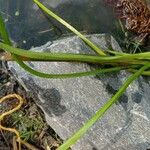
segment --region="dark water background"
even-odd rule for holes
[[[63,26],[52,18],[46,15],[34,4],[32,0],[0,0],[0,11],[2,15],[5,20],[6,25],[12,40],[20,47],[28,49],[34,46],[39,46],[46,43],[48,41],[52,41],[59,38],[63,36],[69,36],[70,32]],[[54,12],[76,28],[84,33],[108,33],[112,34],[117,33],[117,20],[115,19],[112,7],[108,6],[103,0],[44,0],[43,4],[49,7]]]

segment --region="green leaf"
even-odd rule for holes
[[[64,20],[54,13],[49,9],[45,7],[42,3],[39,2],[39,0],[34,0],[35,3],[45,12],[56,20],[62,24],[67,28],[77,35],[87,44],[96,52],[100,55],[104,56],[106,55],[103,51],[103,50],[98,47],[93,43],[89,40],[83,35],[72,26],[69,24]]]
[[[116,72],[121,70],[122,69],[126,69],[122,67],[115,67],[104,69],[97,69],[92,71],[82,72],[76,73],[60,74],[49,74],[38,71],[35,70],[31,68],[24,63],[23,63],[18,60],[19,61],[17,61],[19,65],[25,70],[29,72],[34,75],[39,76],[37,77],[50,78],[57,79],[62,78],[60,79],[64,78],[62,79],[67,78],[74,78],[86,76],[96,75],[99,74],[111,72]],[[17,60],[17,58],[15,59]]]
[[[3,19],[0,13],[0,34],[5,44],[12,45],[10,40],[9,37],[8,33],[7,33],[5,25],[3,21]]]

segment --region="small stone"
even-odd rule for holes
[[[23,40],[23,43],[26,44],[26,40]]]
[[[15,16],[19,16],[20,15],[19,11],[16,11],[15,14]]]

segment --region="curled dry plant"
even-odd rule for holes
[[[108,3],[115,7],[115,12],[116,10],[117,15],[125,21],[125,25],[126,29],[138,35],[139,42],[142,42],[146,37],[150,35],[150,11],[148,7],[147,6],[146,2],[143,0],[106,0],[107,2]]]

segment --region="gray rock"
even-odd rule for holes
[[[33,76],[22,69],[14,62],[9,62],[8,64],[10,69],[14,75],[25,88],[26,88],[27,92],[33,94],[35,101],[42,109],[45,115],[47,123],[51,126],[62,139],[65,140],[84,124],[87,120],[91,118],[94,114],[119,88],[130,74],[126,71],[122,71],[119,73],[112,73],[94,76],[85,77],[69,79],[45,79]],[[142,77],[132,83],[124,94],[120,99],[118,103],[114,104],[112,108],[108,110],[104,117],[95,124],[81,140],[76,143],[72,148],[74,150],[111,150],[115,149],[120,150],[146,150],[150,145],[150,96],[149,92],[150,86],[150,80]],[[57,52],[59,51],[67,53],[91,53],[91,49],[77,37],[70,37],[51,42],[50,42],[40,47],[34,48],[33,51],[44,51]],[[35,69],[49,73],[74,72],[90,70],[93,67],[87,64],[54,62],[29,62],[28,64]],[[116,50],[121,50],[115,39],[111,36],[102,34],[103,35],[89,35],[88,38],[89,38],[100,47],[104,49],[111,47]]]

